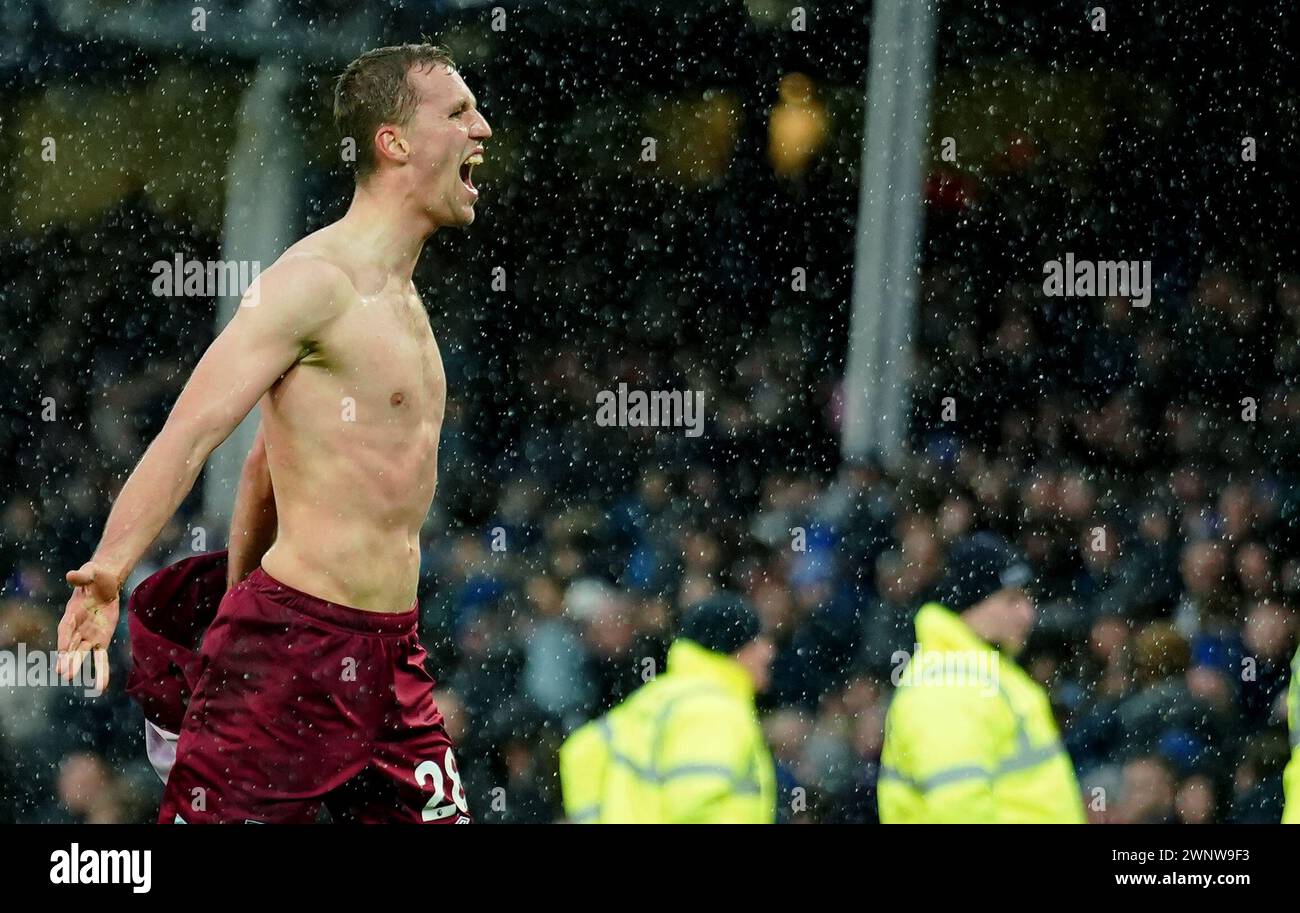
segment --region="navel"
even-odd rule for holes
[[[400,392],[394,392],[390,398],[390,404],[394,407],[400,406],[404,401],[404,395]]]

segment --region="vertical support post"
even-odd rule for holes
[[[909,398],[910,345],[915,316],[922,219],[922,160],[929,122],[929,102],[934,62],[935,0],[876,0],[874,7],[860,188],[849,348],[844,387],[844,416],[841,445],[844,457],[861,457],[875,450],[889,466],[898,463],[904,449]]]

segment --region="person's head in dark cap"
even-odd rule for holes
[[[949,551],[944,573],[935,600],[962,616],[963,621],[983,639],[1013,655],[1023,648],[1035,620],[1035,606],[1027,591],[1033,572],[1023,557],[1005,538],[990,532],[978,532],[957,540]]]
[[[763,633],[757,612],[739,595],[724,592],[713,595],[695,604],[686,611],[679,626],[678,637],[691,641],[712,652],[728,656],[737,661],[750,675],[756,691],[763,691],[767,686],[774,649],[771,639]]]

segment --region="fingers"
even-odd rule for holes
[[[65,681],[71,681],[84,661],[85,654],[82,648],[85,641],[79,631],[74,631],[69,638],[67,646],[60,652],[59,663],[59,676]]]
[[[57,628],[58,635],[57,644],[59,654],[56,664],[56,674],[65,679],[70,678],[74,668],[71,664],[71,652],[76,649],[83,637],[81,629],[81,624],[85,614],[75,602],[75,598],[70,602]]]
[[[73,681],[88,659],[92,660],[92,669],[96,688],[101,691],[106,687],[109,677],[109,666],[107,649],[103,647],[92,647],[87,641],[80,641],[77,647],[61,654],[59,660],[60,668],[58,674],[66,682]]]
[[[94,659],[93,669],[97,686],[102,690],[108,679],[108,661],[107,646],[96,643],[97,633],[79,628],[72,631],[65,644],[61,646],[56,664],[56,674],[65,681],[72,681],[89,657]]]
[[[71,681],[74,675],[75,668],[74,661],[75,655],[71,650],[59,651],[56,667],[56,673],[59,679],[64,682]]]
[[[75,623],[72,611],[70,607],[65,613],[58,625],[57,629],[58,641],[58,650],[61,652],[67,649]]]
[[[69,630],[65,630],[61,622],[59,636],[58,653],[55,670],[58,677],[66,681],[70,676],[69,671],[70,667],[73,633]]]
[[[69,667],[67,673],[66,680],[71,681],[75,679],[78,673],[82,668],[87,657],[87,652],[83,649],[78,648],[73,650],[70,655]]]

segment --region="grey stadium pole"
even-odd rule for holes
[[[909,398],[910,343],[915,317],[922,216],[922,160],[928,133],[936,19],[933,0],[876,0],[871,25],[871,42],[856,241],[850,335],[845,378],[841,455],[852,458],[878,453],[887,464],[896,464],[904,449]]]

